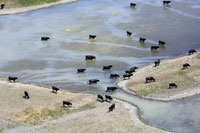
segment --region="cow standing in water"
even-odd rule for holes
[[[168,5],[172,2],[170,1],[163,1],[163,5],[167,4]]]
[[[141,38],[140,37],[139,42],[144,43],[146,39],[147,38]]]
[[[41,37],[41,41],[48,41],[50,38],[51,37]]]
[[[96,37],[96,35],[89,35],[89,40],[94,40]]]
[[[137,7],[136,6],[136,4],[134,3],[130,3],[130,7],[133,8]]]

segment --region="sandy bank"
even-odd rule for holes
[[[77,1],[79,0],[59,0],[61,1],[46,4],[34,6],[20,8],[6,9],[6,8],[2,10],[0,10],[0,15],[6,15],[17,14],[27,12],[36,10],[49,7],[58,5]]]

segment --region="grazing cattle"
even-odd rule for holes
[[[163,1],[164,6],[166,3],[167,5],[171,3],[171,1]]]
[[[115,104],[112,104],[109,108],[109,112],[113,111],[115,108]]]
[[[130,73],[126,74],[124,74],[123,77],[124,79],[128,78],[128,79],[132,76],[134,75]]]
[[[97,79],[92,79],[94,80],[89,80],[88,83],[89,85],[94,84],[96,84],[100,81]]]
[[[126,74],[130,74],[136,71],[134,70],[126,70],[125,72]]]
[[[127,31],[127,36],[131,36],[132,34],[132,32]]]
[[[151,46],[151,50],[157,50],[159,47],[160,46]]]
[[[5,5],[6,4],[1,4],[1,9],[4,9]]]
[[[141,38],[140,37],[139,42],[145,42],[146,38]]]
[[[166,42],[162,41],[159,40],[158,43],[159,46],[165,46],[166,44]]]
[[[52,86],[52,92],[57,93],[57,91],[60,89],[54,86]]]
[[[104,100],[103,96],[99,95],[98,94],[97,99],[98,101],[103,102],[104,102]]]
[[[159,59],[153,63],[155,64],[154,68],[155,67],[159,66],[160,62],[160,59]]]
[[[139,68],[135,66],[133,67],[132,67],[128,70],[133,71],[135,72],[136,68],[137,69]]]
[[[85,61],[86,60],[95,60],[97,58],[95,56],[91,55],[86,55]]]
[[[77,73],[82,73],[86,71],[86,69],[77,69]]]
[[[51,38],[48,37],[41,37],[41,41],[47,41]]]
[[[24,98],[29,99],[30,98],[28,92],[26,91],[24,91]]]
[[[107,65],[109,66],[103,66],[103,70],[110,70],[112,67],[112,65]]]
[[[152,77],[146,77],[146,83],[155,82],[155,79]]]
[[[117,74],[110,74],[110,78],[116,78],[121,77]]]
[[[63,107],[68,106],[72,106],[72,103],[68,101],[63,101]]]
[[[107,92],[115,91],[115,90],[119,88],[116,87],[107,87],[106,93]]]
[[[92,40],[94,40],[96,37],[96,35],[89,35],[89,39]]]
[[[192,55],[192,54],[196,53],[196,50],[192,49],[190,51],[189,49],[188,55]]]
[[[105,95],[106,101],[110,102],[110,100],[111,102],[113,98],[110,96],[109,95]]]
[[[13,82],[12,81],[14,82],[19,78],[17,77],[8,77],[9,82]]]
[[[133,8],[135,8],[136,4],[134,3],[130,3],[130,7]]]
[[[183,69],[188,69],[189,66],[190,68],[190,64],[186,63],[184,64],[183,65]]]
[[[177,88],[177,85],[174,83],[170,83],[169,85],[169,89],[173,88]]]

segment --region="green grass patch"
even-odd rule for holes
[[[197,53],[196,58],[200,59],[200,53]]]

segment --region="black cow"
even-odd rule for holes
[[[82,73],[86,71],[86,69],[77,69],[77,73]]]
[[[5,5],[6,4],[1,4],[1,9],[4,9]]]
[[[134,70],[126,70],[125,72],[126,74],[130,74],[136,71]]]
[[[107,92],[115,91],[115,90],[119,88],[116,87],[107,87],[106,93]]]
[[[41,41],[47,41],[51,38],[48,37],[41,37]]]
[[[96,35],[89,35],[89,39],[92,40],[94,40],[96,37]]]
[[[63,107],[68,106],[72,106],[72,103],[68,101],[63,101]]]
[[[190,68],[190,64],[186,63],[184,65],[183,63],[183,68],[181,69],[188,69],[189,66]]]
[[[112,65],[107,65],[109,66],[103,66],[103,70],[110,70],[112,67]]]
[[[104,100],[103,96],[99,95],[97,95],[97,100],[101,102],[104,102]]]
[[[134,3],[130,3],[130,7],[133,8],[135,8],[136,4]]]
[[[110,78],[116,78],[121,77],[117,74],[110,74]]]
[[[166,44],[166,42],[162,41],[159,40],[158,43],[159,46],[165,46]]]
[[[127,31],[127,36],[131,36],[132,34],[132,32]]]
[[[91,55],[86,55],[85,61],[86,60],[95,60],[97,58],[95,56]]]
[[[28,92],[26,91],[24,91],[24,98],[29,99],[30,98]]]
[[[91,79],[93,80],[89,80],[88,83],[89,85],[94,84],[96,84],[100,81],[97,79]]]
[[[113,111],[115,108],[115,104],[112,104],[109,108],[109,112]]]
[[[113,98],[111,96],[107,95],[105,95],[106,101],[108,102],[112,101]]]
[[[192,49],[190,49],[188,53],[188,55],[192,55],[192,54],[196,53],[196,50]]]
[[[57,91],[60,89],[55,86],[52,86],[52,92],[57,93]]]
[[[155,67],[159,66],[160,62],[160,59],[159,59],[153,63],[155,64],[154,68]]]
[[[156,50],[160,47],[158,46],[151,46],[151,50],[154,51],[152,50]]]
[[[177,88],[178,86],[174,83],[170,83],[169,85],[169,89],[173,88]]]
[[[171,1],[163,1],[163,5],[167,4],[167,5],[171,3]]]
[[[133,71],[134,71],[138,69],[139,68],[135,66],[133,67],[132,67],[128,70]]]
[[[146,38],[139,38],[139,42],[145,42]]]
[[[17,77],[8,77],[8,81],[11,82],[13,81],[14,82],[19,78]]]
[[[152,77],[146,77],[146,83],[155,82],[155,79]]]
[[[134,75],[130,73],[126,74],[124,74],[123,77],[124,79],[128,78],[128,79],[132,76]]]

